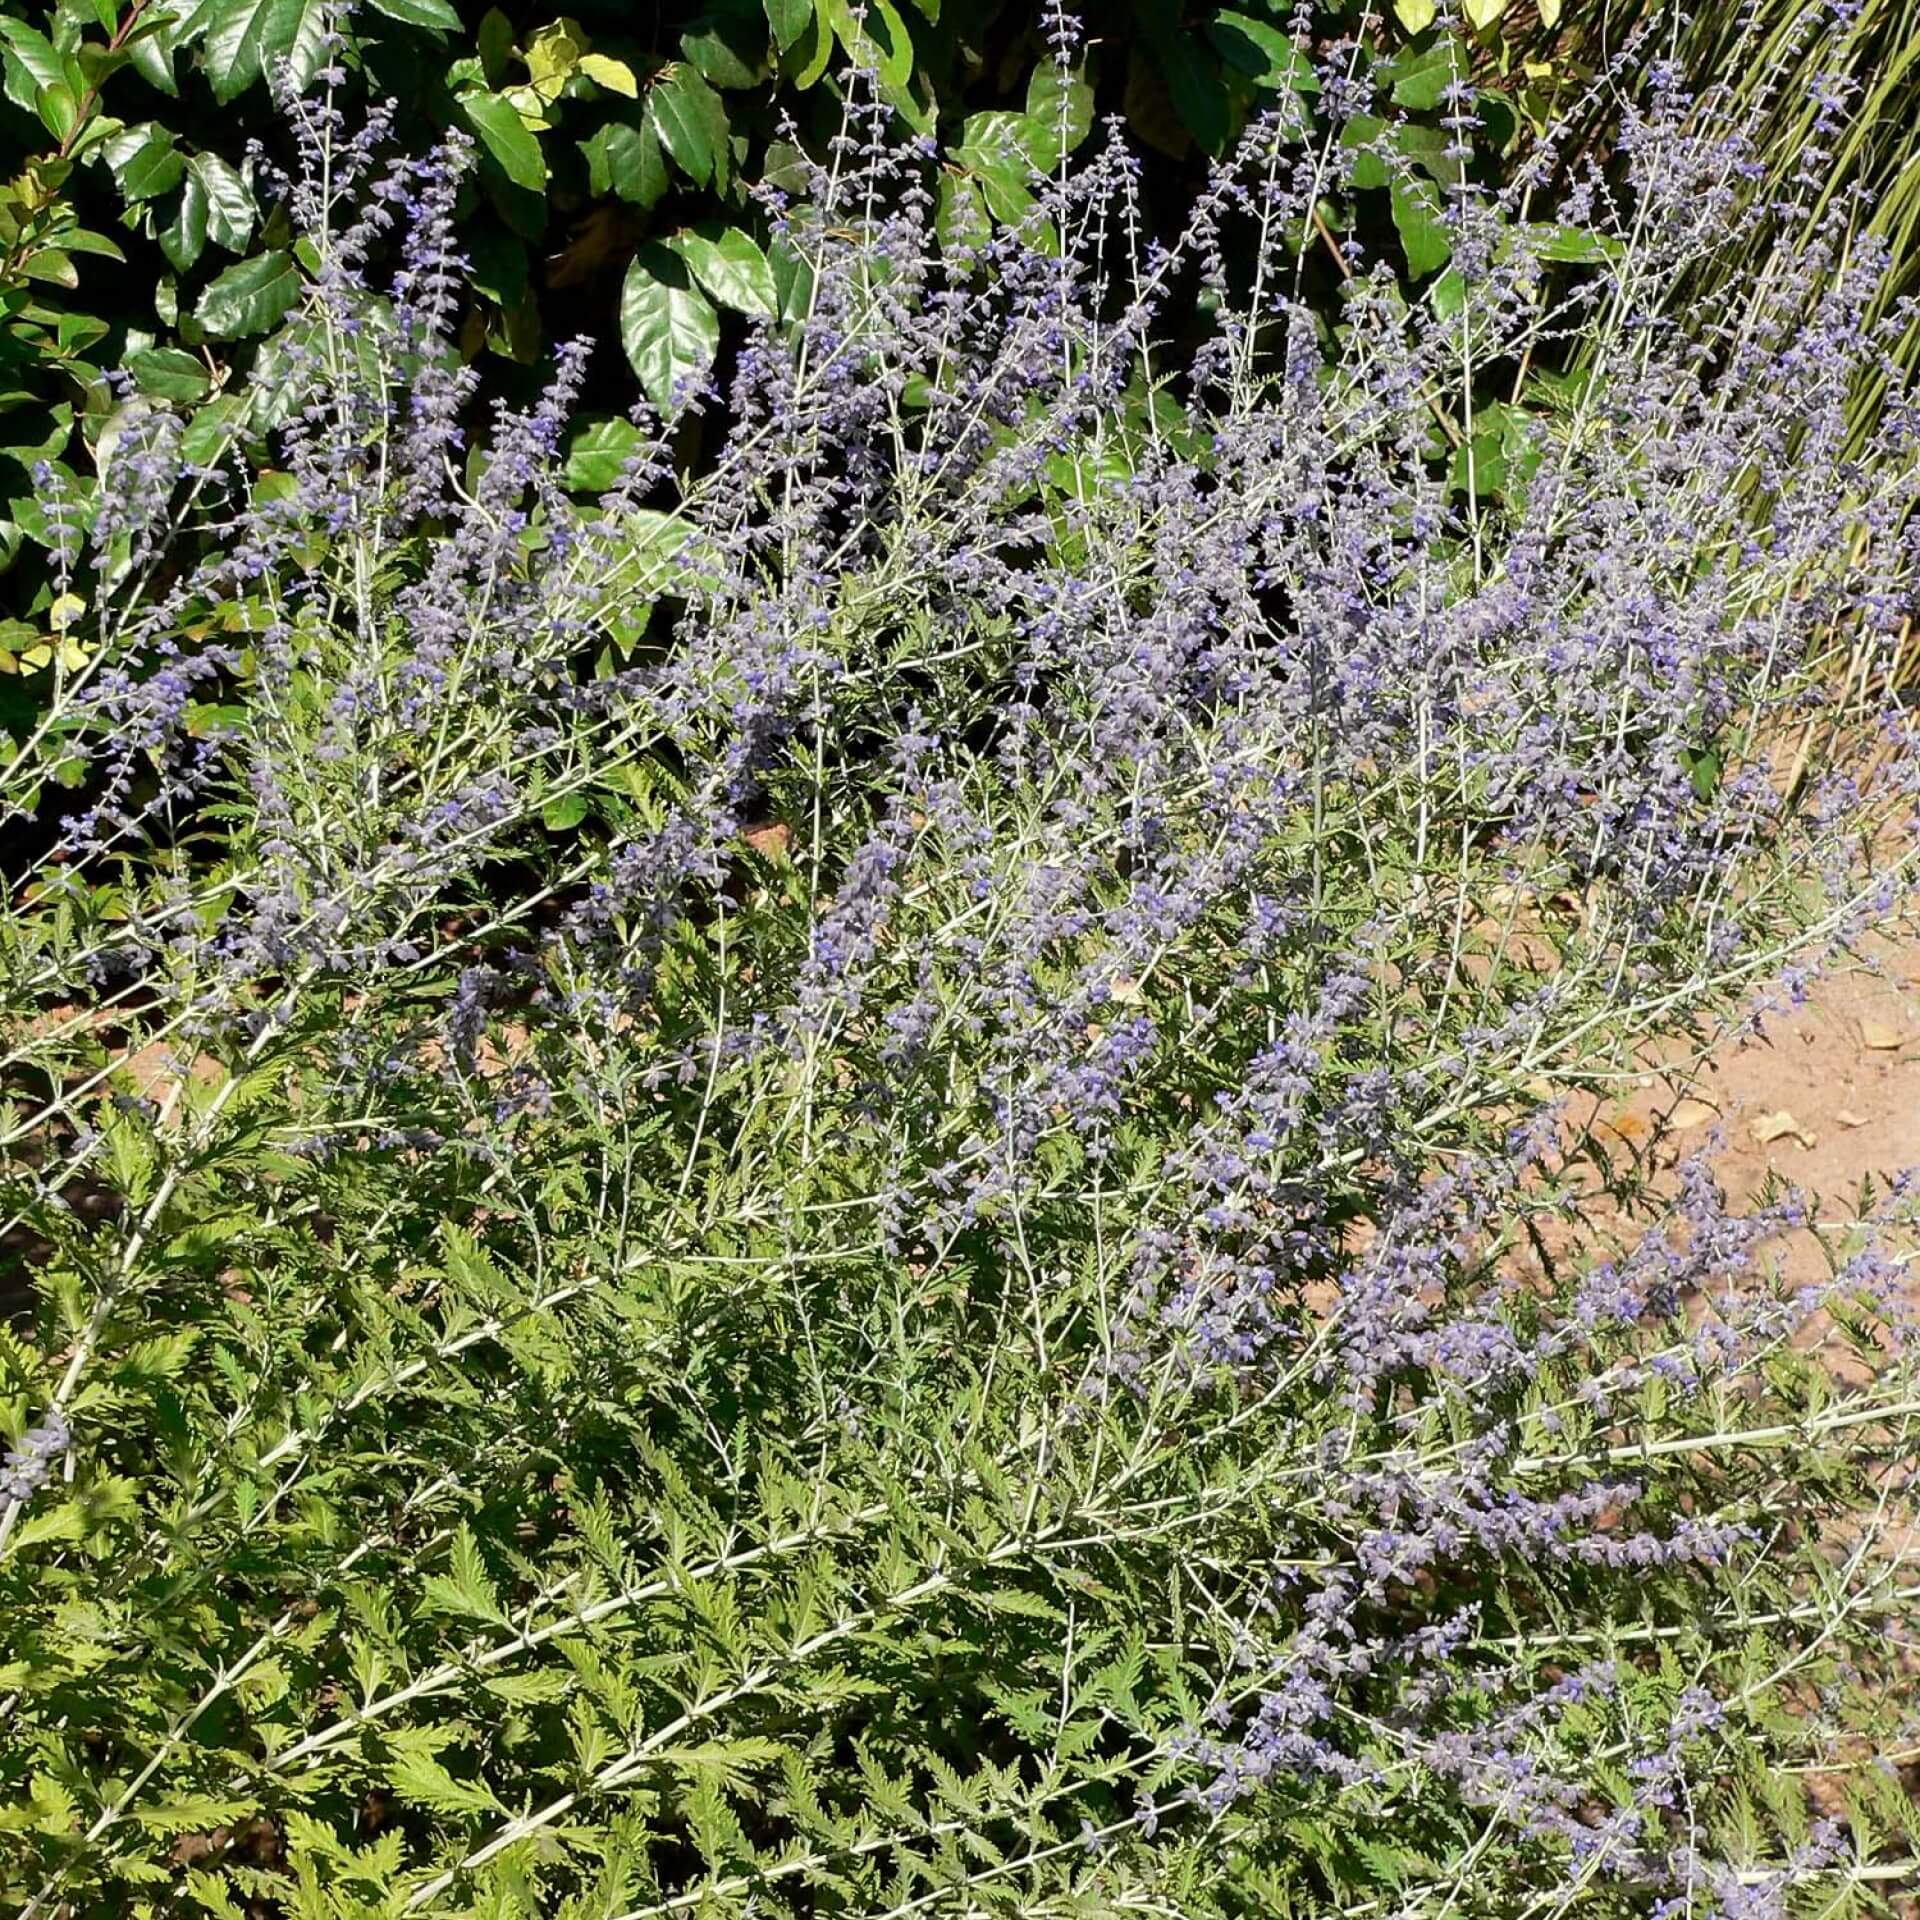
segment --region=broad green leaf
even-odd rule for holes
[[[695,68],[684,62],[666,67],[648,90],[647,113],[662,145],[683,172],[698,185],[716,184],[724,190],[729,169],[728,141],[729,127],[725,109],[719,97]]]
[[[71,291],[78,288],[78,276],[69,256],[59,248],[43,248],[27,256],[18,269],[26,278],[58,286]]]
[[[61,234],[61,247],[70,253],[108,258],[117,262],[124,262],[125,254],[119,245],[108,236],[81,228],[68,228]]]
[[[702,287],[720,305],[748,315],[771,318],[777,313],[778,295],[771,267],[760,246],[744,231],[709,222],[676,234],[665,243],[683,258]]]
[[[186,169],[186,158],[173,142],[173,134],[153,120],[134,127],[125,127],[99,148],[125,201],[154,200],[178,187]],[[208,235],[204,206],[198,218],[200,240],[193,249],[197,254]]]
[[[1462,13],[1470,25],[1477,31],[1484,31],[1493,25],[1506,11],[1510,0],[1462,0]]]
[[[768,247],[768,257],[778,291],[781,315],[788,320],[806,315],[812,301],[814,290],[813,268],[806,255],[777,234]]]
[[[1449,484],[1457,491],[1483,497],[1500,492],[1507,478],[1507,464],[1501,431],[1475,433],[1468,442],[1456,450]]]
[[[68,77],[63,61],[47,37],[21,20],[8,16],[0,16],[0,38],[4,38],[9,56],[6,92],[16,105],[27,111],[34,110],[36,92],[43,88],[67,85]]]
[[[301,278],[291,252],[277,249],[240,262],[222,272],[202,293],[194,311],[195,318],[211,337],[225,339],[240,338],[268,331],[292,310],[301,295]]]
[[[1397,21],[1409,35],[1422,34],[1432,25],[1438,14],[1437,0],[1394,0],[1393,9]]]
[[[1086,75],[1084,62],[1066,68],[1049,58],[1038,63],[1030,77],[1026,100],[1026,117],[1034,130],[1034,145],[1028,149],[1039,166],[1050,170],[1058,165],[1063,154],[1077,149],[1092,130],[1095,95]]]
[[[798,39],[781,54],[780,70],[782,79],[800,91],[806,91],[816,84],[826,72],[830,63],[834,41],[833,33],[823,14],[815,12]]]
[[[437,31],[456,32],[461,30],[463,23],[457,10],[446,0],[368,0],[374,11],[401,23]]]
[[[909,34],[891,0],[866,0],[864,19],[855,19],[856,0],[825,0],[831,9],[832,27],[853,66],[876,73],[883,87],[904,88],[913,70],[913,48]]]
[[[590,802],[583,793],[573,792],[554,797],[544,804],[541,811],[542,824],[548,831],[567,832],[578,826],[589,816]]]
[[[126,47],[132,65],[151,86],[171,97],[178,97],[178,83],[172,67],[177,34],[174,20],[150,14],[144,24],[146,31],[136,33],[127,40]]]
[[[1025,114],[994,110],[971,115],[962,127],[962,142],[954,151],[953,157],[974,176],[994,217],[1006,225],[1016,225],[1032,210],[1033,144],[1046,138]]]
[[[203,399],[209,391],[210,381],[205,366],[192,355],[179,348],[157,347],[129,356],[124,365],[140,392],[154,398],[191,403]]]
[[[1422,112],[1438,107],[1444,91],[1455,77],[1459,54],[1451,41],[1443,39],[1429,48],[1407,50],[1388,63],[1384,70],[1391,82],[1391,98],[1396,103]]]
[[[32,105],[42,123],[57,139],[65,141],[77,125],[79,111],[75,91],[63,81],[37,89]]]
[[[201,181],[189,170],[182,183],[180,200],[173,219],[156,234],[163,253],[177,272],[185,273],[195,264],[204,248],[208,235],[208,214],[207,197]]]
[[[815,15],[814,0],[763,0],[765,15],[776,46],[783,53],[800,39]]]
[[[200,60],[217,99],[224,103],[237,97],[284,57],[294,86],[304,90],[320,64],[328,18],[324,0],[205,0],[181,34],[183,39],[205,35]]]
[[[1281,31],[1243,12],[1227,11],[1213,16],[1204,30],[1223,61],[1266,89],[1288,89],[1301,94],[1318,94],[1320,87],[1310,59]]]
[[[670,183],[660,141],[650,121],[636,126],[623,122],[609,122],[597,129],[592,138],[578,144],[588,162],[590,190],[599,197],[609,193],[642,207],[651,207],[665,194]]]
[[[1465,178],[1464,160],[1453,149],[1452,135],[1440,128],[1405,120],[1393,130],[1393,143],[1397,150],[1432,179],[1444,186],[1459,185]]]
[[[206,234],[213,243],[230,252],[242,252],[251,236],[256,216],[252,194],[243,177],[226,161],[213,153],[198,153],[188,162],[188,178],[198,182],[206,201]]]
[[[681,34],[680,53],[716,87],[740,89],[756,86],[767,77],[772,49],[758,0],[709,0],[708,10]]]
[[[537,140],[510,101],[498,95],[470,93],[459,96],[458,106],[482,144],[513,184],[538,192],[546,182],[546,166]]]
[[[1357,190],[1388,186],[1391,175],[1386,159],[1377,149],[1386,131],[1386,122],[1376,116],[1356,115],[1345,124],[1340,137],[1340,147],[1354,152],[1352,183]]]
[[[663,410],[671,409],[677,387],[704,376],[718,348],[719,316],[693,282],[686,263],[662,244],[650,242],[642,246],[628,268],[622,295],[620,321],[622,343],[648,397]]]
[[[496,7],[491,7],[482,17],[476,32],[476,46],[488,87],[497,88],[507,71],[514,52],[515,36],[511,21]]]
[[[1445,265],[1451,256],[1451,245],[1444,222],[1439,191],[1430,181],[1420,180],[1395,180],[1390,187],[1392,217],[1406,254],[1411,278],[1419,279]]]
[[[626,461],[644,439],[638,428],[622,418],[605,418],[581,423],[568,443],[562,474],[567,488],[602,495],[619,481]]]

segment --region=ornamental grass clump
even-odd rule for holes
[[[1449,236],[1449,278],[1417,300],[1345,237],[1338,312],[1295,297],[1328,177],[1407,163],[1340,48],[1313,103],[1259,125],[1168,250],[1148,243],[1118,138],[971,222],[909,139],[860,110],[790,203],[768,195],[770,314],[670,418],[576,422],[584,349],[561,355],[545,400],[474,429],[451,222],[467,152],[398,159],[309,100],[286,196],[311,288],[218,439],[132,400],[113,421],[94,494],[64,498],[54,697],[8,773],[9,828],[32,862],[5,905],[7,1206],[21,1274],[0,1373],[0,1887],[21,1916],[1100,1913],[1843,1912],[1897,1887],[1914,1840],[1898,1749],[1917,1398],[1901,1183],[1839,1218],[1791,1192],[1737,1217],[1696,1159],[1663,1213],[1583,1218],[1554,1099],[1663,1033],[1740,1017],[1905,898],[1915,745],[1891,681],[1914,579],[1915,415],[1902,402],[1845,458],[1847,393],[1880,352],[1871,258],[1786,254],[1748,301],[1676,313],[1664,291],[1740,219],[1747,151],[1660,83],[1630,126],[1631,176],[1558,205],[1402,179]],[[1769,1246],[1798,1232],[1830,1255],[1822,1284],[1779,1278]],[[1854,1349],[1844,1388],[1811,1341]]]

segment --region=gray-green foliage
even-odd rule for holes
[[[1465,278],[1454,310],[1358,285],[1329,343],[1294,309],[1278,342],[1215,284],[1218,333],[1194,380],[1163,379],[1154,342],[1253,206],[1274,275],[1318,169],[1256,144],[1169,261],[1098,267],[1131,212],[1122,160],[1023,178],[1034,229],[943,264],[919,163],[884,142],[793,233],[813,286],[801,319],[757,315],[759,359],[714,472],[675,474],[670,421],[568,444],[577,372],[467,455],[443,289],[457,184],[408,171],[407,285],[377,299],[328,225],[354,214],[349,177],[302,240],[316,273],[212,447],[164,406],[126,420],[64,614],[51,711],[6,764],[7,824],[58,836],[4,907],[6,1214],[26,1253],[0,1384],[9,1441],[61,1411],[72,1437],[0,1522],[0,1893],[20,1915],[714,1915],[1458,1913],[1739,1906],[1742,1879],[1822,1914],[1850,1911],[1910,1854],[1912,1810],[1858,1759],[1900,1739],[1887,1629],[1910,1604],[1915,1402],[1897,1279],[1904,1195],[1823,1222],[1837,1277],[1801,1293],[1757,1257],[1794,1205],[1733,1221],[1695,1168],[1680,1221],[1573,1248],[1536,1084],[1619,1071],[1642,1036],[1719,1012],[1905,881],[1856,857],[1900,791],[1861,797],[1823,751],[1781,799],[1768,749],[1808,719],[1840,625],[1867,717],[1911,760],[1872,611],[1910,577],[1848,536],[1912,500],[1920,459],[1890,425],[1877,465],[1834,485],[1844,367],[1788,383],[1759,324],[1752,358],[1714,369],[1644,318],[1663,255],[1557,294],[1553,233],[1509,232],[1520,273]],[[1472,354],[1549,340],[1543,310],[1616,349],[1520,435],[1524,482],[1453,486],[1433,416],[1474,440]],[[1842,1391],[1795,1340],[1831,1309],[1868,1382]],[[1792,1765],[1840,1769],[1845,1827],[1816,1832]],[[1639,189],[1689,198],[1685,142]],[[1743,474],[1779,507],[1767,542],[1750,539]],[[765,291],[719,244],[684,264]]]

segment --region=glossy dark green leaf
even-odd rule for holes
[[[685,382],[703,377],[711,364],[719,342],[719,321],[715,310],[696,286],[685,262],[663,245],[652,241],[642,246],[628,268],[622,294],[620,324],[623,345],[648,397],[663,410],[672,406],[676,390]]]
[[[907,29],[891,0],[866,0],[864,19],[857,19],[848,0],[823,0],[831,10],[832,27],[853,66],[875,72],[885,88],[905,88],[913,69],[913,45]]]
[[[225,160],[210,152],[197,153],[188,163],[188,178],[197,182],[206,200],[206,228],[208,240],[228,251],[239,252],[245,248],[253,231],[256,214],[252,193],[239,172]]]
[[[176,271],[183,273],[191,269],[204,249],[208,236],[207,199],[203,184],[189,171],[182,182],[180,198],[172,218],[155,235],[164,254]]]
[[[513,54],[515,39],[513,26],[499,7],[491,7],[482,17],[476,32],[476,46],[488,88],[497,88],[506,76]]]
[[[684,174],[698,185],[716,184],[724,190],[730,170],[728,148],[729,125],[723,103],[698,70],[683,61],[664,69],[647,93],[647,114],[662,144]]]
[[[46,36],[20,19],[0,15],[0,38],[6,42],[6,96],[25,111],[33,111],[36,93],[43,88],[67,84],[68,77],[62,60]]]
[[[26,256],[19,269],[28,279],[60,287],[70,291],[78,288],[78,276],[71,259],[62,249],[48,247],[38,250]]]
[[[1224,11],[1212,17],[1205,26],[1206,35],[1223,61],[1262,88],[1285,89],[1302,94],[1317,94],[1321,88],[1310,58],[1296,46],[1283,31],[1244,12]]]
[[[591,139],[578,143],[588,163],[590,189],[596,196],[611,194],[644,208],[653,206],[668,190],[669,175],[659,138],[652,124],[644,120],[638,125],[612,121],[598,128]]]
[[[762,0],[764,13],[776,46],[783,52],[794,45],[806,30],[815,13],[814,0]]]
[[[780,75],[783,82],[803,93],[816,85],[828,69],[835,44],[831,28],[817,12],[797,41],[781,55]]]
[[[496,95],[470,93],[459,96],[459,109],[485,149],[514,185],[538,192],[545,186],[546,165],[537,139],[508,99]]]
[[[779,297],[779,310],[783,318],[792,319],[804,317],[813,300],[814,274],[810,259],[788,241],[777,235],[770,242],[767,253]]]
[[[224,103],[237,97],[282,58],[286,59],[294,86],[304,89],[322,61],[328,18],[324,0],[205,0],[183,31],[183,38],[198,35],[202,37],[201,63],[217,99]]]
[[[79,112],[75,90],[62,81],[37,89],[34,98],[34,109],[43,124],[57,139],[65,141],[78,123]]]
[[[778,311],[778,292],[770,264],[761,248],[747,232],[715,223],[704,223],[671,236],[665,244],[683,259],[705,292],[722,306],[752,316],[772,318]]]
[[[741,89],[759,85],[769,74],[771,48],[768,27],[758,0],[708,0],[707,11],[682,31],[681,54],[715,87]]]
[[[210,380],[205,366],[192,355],[176,348],[160,347],[131,355],[124,364],[140,392],[154,398],[190,403],[204,399],[210,389]]]
[[[195,317],[210,336],[227,340],[267,332],[289,313],[300,297],[301,277],[291,252],[277,249],[240,262],[222,272],[204,289],[194,310]]]
[[[163,16],[150,15],[126,42],[130,62],[136,71],[155,89],[177,99],[179,90],[174,70],[174,56],[177,33],[175,22]]]
[[[87,229],[69,228],[61,233],[61,247],[70,253],[95,256],[123,262],[126,257],[123,250],[111,237]]]

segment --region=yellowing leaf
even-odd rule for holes
[[[63,632],[86,611],[86,601],[80,596],[69,592],[61,594],[52,604],[48,612],[48,624],[57,632]]]
[[[21,651],[17,657],[20,665],[30,672],[40,671],[54,663],[57,648],[59,663],[63,671],[76,671],[87,663],[88,653],[76,641],[63,637],[50,636],[47,640]]]
[[[586,54],[578,62],[578,71],[601,87],[629,98],[638,98],[638,78],[626,63],[601,54]]]
[[[1411,35],[1423,33],[1433,22],[1437,15],[1435,0],[1394,0],[1395,17],[1404,30]]]
[[[1463,0],[1463,14],[1471,26],[1477,31],[1483,31],[1494,24],[1507,9],[1508,0]]]

